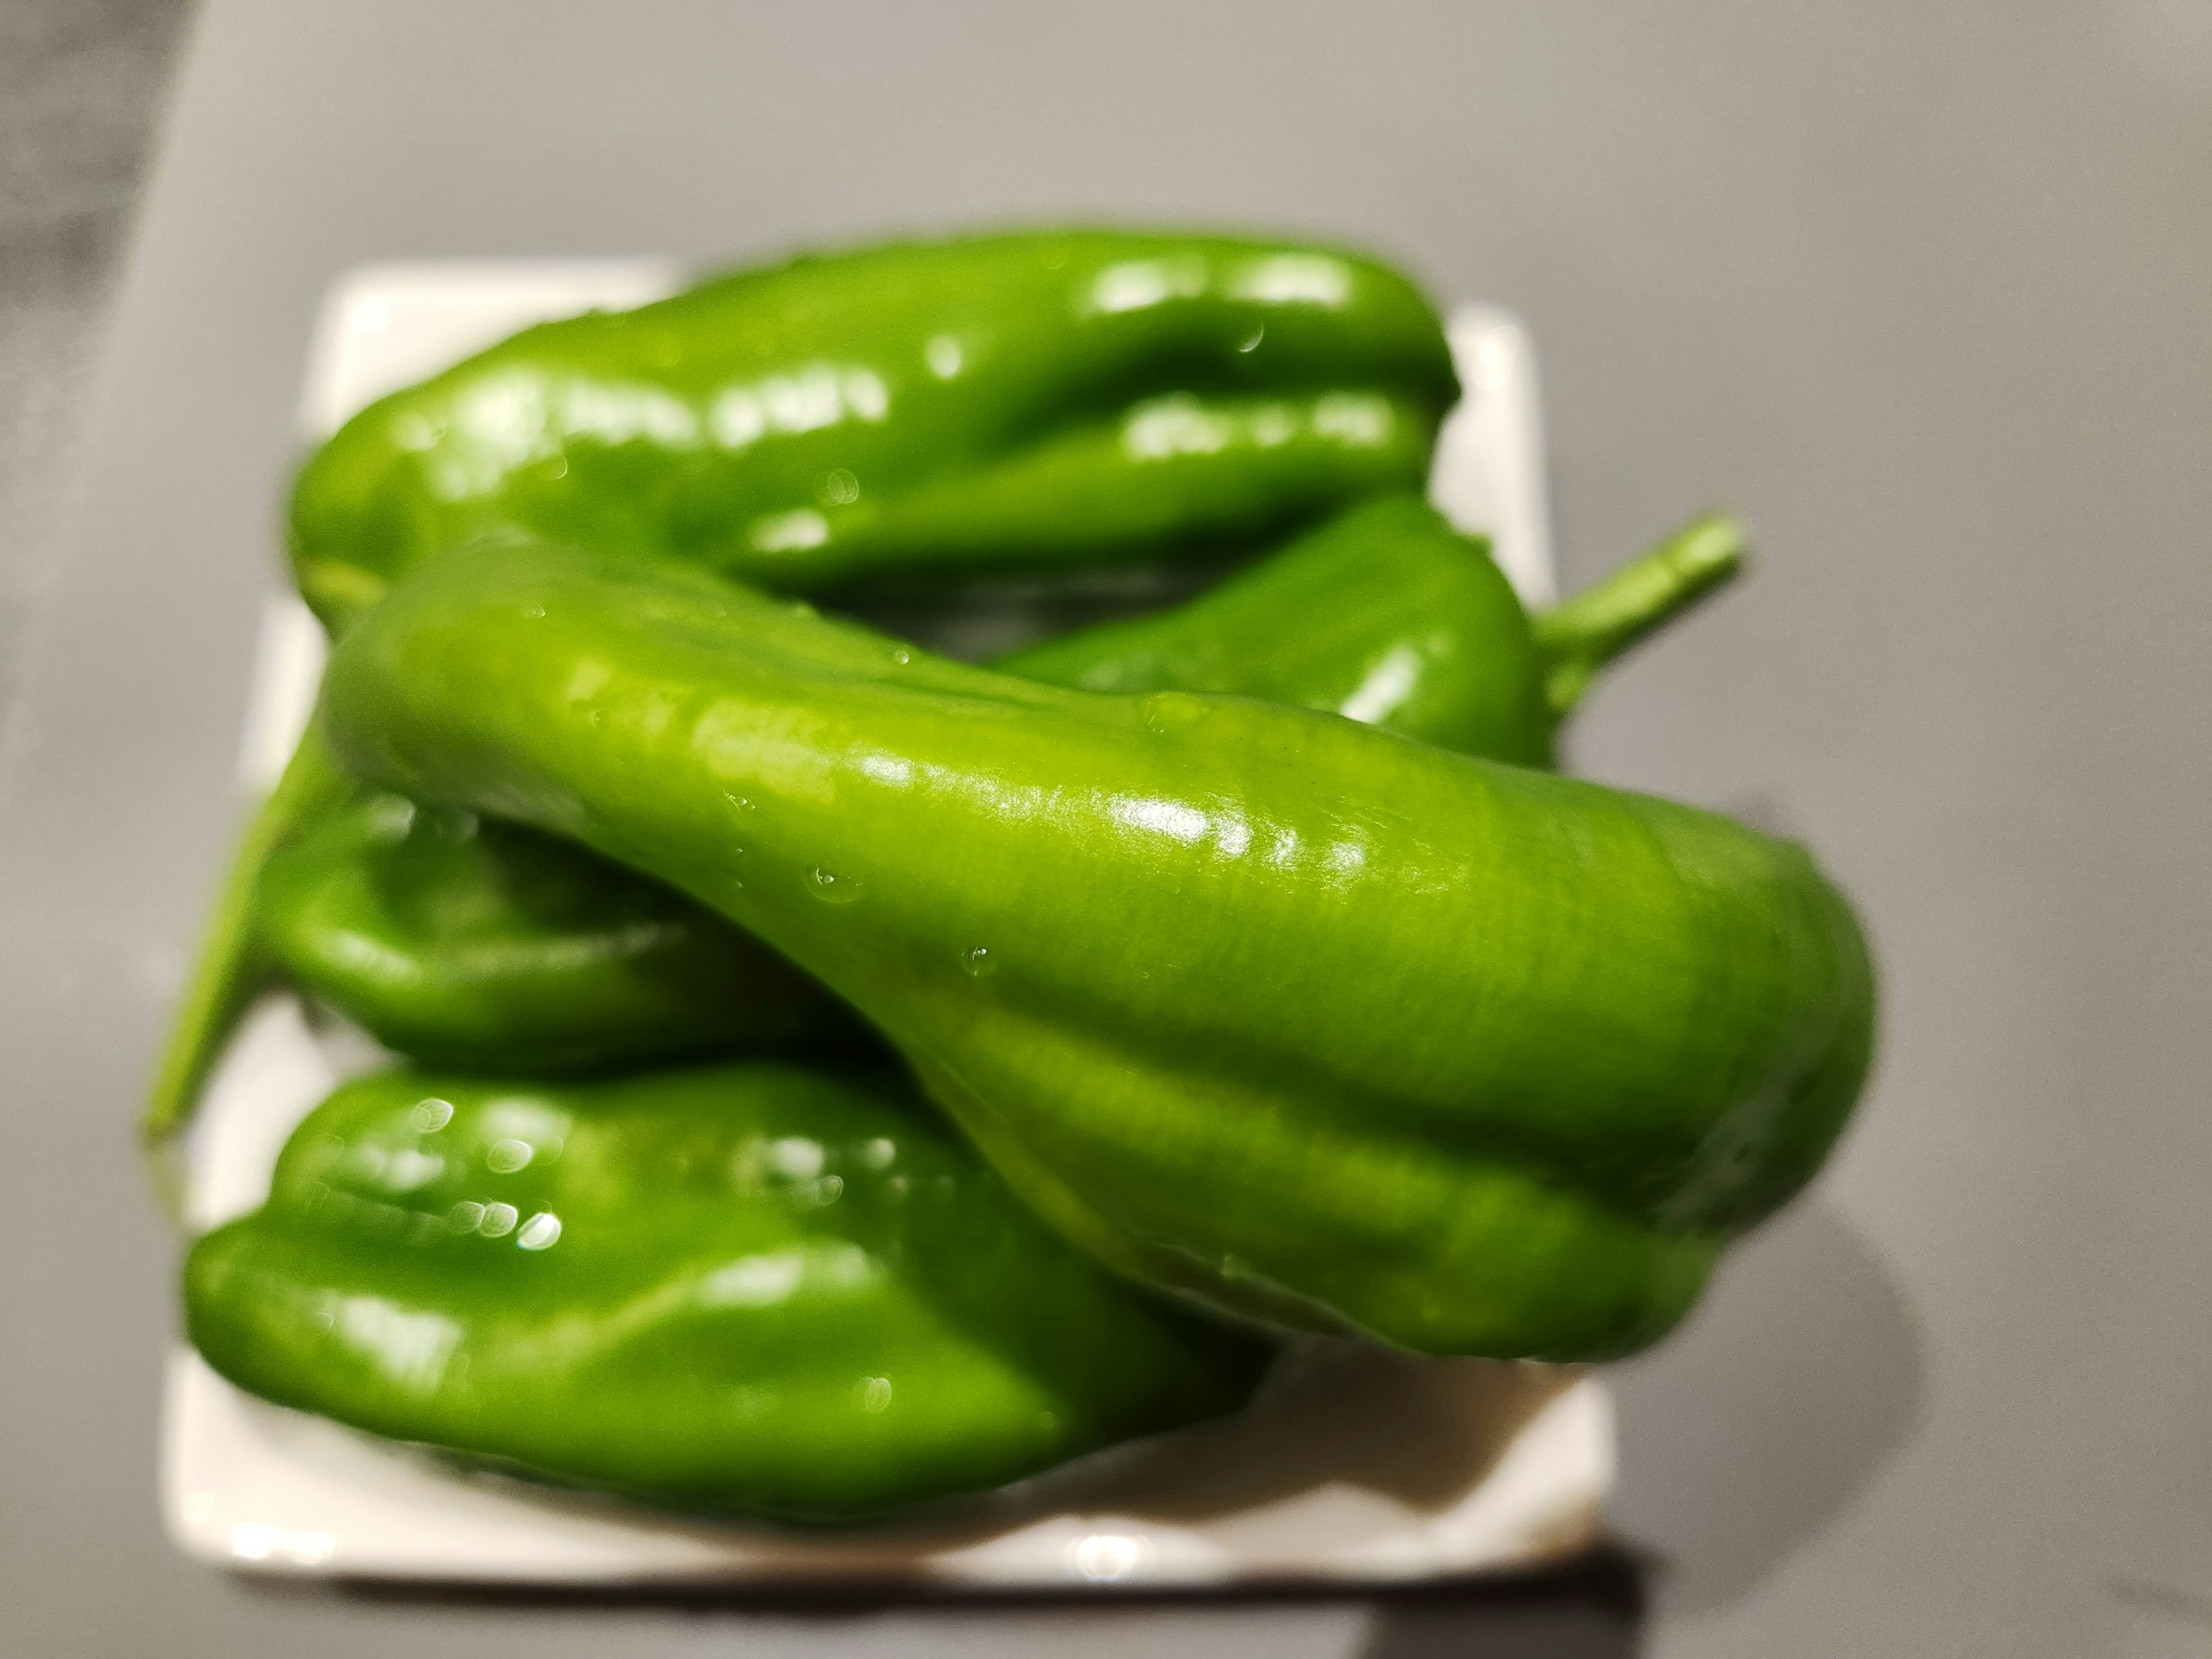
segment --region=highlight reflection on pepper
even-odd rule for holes
[[[1234,1409],[1255,1379],[1265,1350],[1143,1299],[1049,1235],[894,1074],[755,1063],[556,1086],[386,1072],[345,1086],[307,1118],[283,1151],[266,1207],[198,1241],[186,1264],[186,1310],[191,1340],[216,1368],[258,1394],[403,1440],[661,1502],[811,1521],[852,1520],[930,1498],[1000,1485],[1100,1445]]]
[[[1439,421],[1459,391],[1435,310],[1399,273],[1349,252],[1184,233],[1066,230],[890,245],[741,272],[630,313],[589,315],[535,328],[359,414],[303,468],[292,500],[290,546],[301,592],[329,623],[343,626],[413,565],[490,526],[519,526],[609,548],[674,555],[752,581],[803,591],[865,574],[994,566],[1058,567],[1250,544],[1379,491],[1419,487]]]
[[[814,975],[885,1035],[986,1153],[1060,1230],[1128,1275],[1277,1326],[1357,1330],[1425,1352],[1588,1359],[1642,1346],[1681,1317],[1718,1252],[1811,1178],[1857,1096],[1871,1045],[1872,973],[1854,915],[1802,850],[1689,807],[1446,751],[1346,720],[1244,696],[1074,692],[927,655],[894,665],[881,635],[683,569],[512,542],[424,566],[341,641],[325,684],[327,732],[349,765],[417,797],[507,813],[585,840],[686,890]],[[564,693],[582,659],[611,670],[584,704]],[[731,852],[726,802],[754,803],[742,854]],[[890,755],[910,763],[910,781],[890,785],[858,763]],[[1206,830],[1243,825],[1250,848],[1229,858]],[[979,941],[1001,966],[980,981],[959,965]],[[852,902],[819,902],[825,873]],[[1249,849],[1289,847],[1286,868]]]
[[[683,896],[576,846],[515,826],[375,793],[305,828],[272,858],[259,893],[263,935],[292,977],[398,1050],[432,1062],[544,1069],[853,1043],[859,1033],[836,1003],[749,938]],[[1018,652],[999,665],[1032,679],[1091,690],[1152,693],[1146,720],[1171,726],[1182,691],[1223,690],[1340,713],[1446,747],[1533,765],[1547,762],[1562,709],[1546,697],[1557,665],[1582,663],[1583,636],[1555,627],[1547,647],[1480,542],[1455,533],[1417,498],[1399,495],[1356,507],[1182,607],[1094,627]],[[1681,609],[1735,564],[1737,538],[1696,526],[1709,550],[1687,576],[1646,583],[1636,613],[1646,627]],[[876,785],[912,788],[921,775],[911,758],[863,746],[848,761]],[[1272,866],[1288,869],[1304,847],[1295,827],[1277,825],[1256,843]],[[1241,856],[1255,833],[1231,806],[1212,824],[1224,855]],[[572,670],[565,693],[583,701],[607,681],[608,665],[585,657]],[[856,891],[848,871],[810,877],[812,897],[848,902]],[[1678,537],[1610,580],[1675,567]],[[757,810],[742,794],[729,802],[729,832],[742,848]],[[1011,795],[990,804],[1001,817],[1038,808]],[[909,647],[890,646],[888,663],[910,663]],[[651,720],[673,719],[672,707],[655,704]],[[1212,811],[1161,803],[1158,811]]]

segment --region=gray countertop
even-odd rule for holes
[[[22,1655],[368,1653],[975,1652],[1347,1654],[2199,1654],[2212,1632],[2212,1154],[2207,627],[2212,609],[2212,10],[2173,0],[1756,9],[1736,4],[769,4],[215,3],[197,20],[144,201],[55,557],[8,565],[9,714],[0,790],[0,1647]],[[344,266],[380,256],[635,252],[751,257],[803,241],[1038,214],[1224,219],[1343,234],[1407,260],[1439,295],[1498,299],[1528,317],[1543,359],[1563,570],[1585,580],[1708,501],[1740,507],[1759,532],[1757,579],[1607,680],[1575,735],[1582,770],[1753,816],[1807,838],[1863,904],[1887,975],[1882,1062],[1855,1131],[1813,1197],[1742,1249],[1693,1323],[1656,1355],[1620,1368],[1626,1559],[1556,1582],[1383,1603],[1325,1599],[988,1606],[546,1603],[259,1589],[185,1565],[161,1541],[153,1505],[155,1395],[173,1251],[131,1154],[137,1095],[234,819],[233,763],[305,344],[319,292]],[[60,446],[28,415],[13,447],[21,499],[59,503]]]

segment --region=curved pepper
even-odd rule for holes
[[[693,902],[568,841],[378,793],[298,837],[272,855],[262,886],[263,928],[270,948],[294,980],[396,1050],[426,1061],[538,1072],[850,1037],[850,1014],[771,951]],[[1176,689],[1243,693],[1340,713],[1450,748],[1527,764],[1548,762],[1556,714],[1544,696],[1559,663],[1585,664],[1580,634],[1557,633],[1547,652],[1481,541],[1459,534],[1416,497],[1388,497],[1353,509],[1186,605],[1157,615],[1082,630],[1001,659],[1001,669],[1053,684],[1116,691]],[[1740,561],[1741,533],[1726,521],[1700,520],[1576,604],[1654,568],[1665,580],[1638,579],[1636,613],[1645,623],[1677,611]]]
[[[1254,541],[1382,489],[1419,486],[1456,383],[1435,311],[1401,275],[1358,255],[1321,246],[1168,233],[1058,230],[885,246],[732,274],[631,313],[590,314],[531,329],[357,415],[304,465],[292,497],[289,545],[301,592],[329,624],[342,627],[416,562],[486,525],[517,525],[606,550],[674,556],[757,584],[805,591],[864,574],[939,568],[1079,564]]]
[[[266,1206],[197,1241],[184,1267],[188,1335],[212,1366],[248,1391],[376,1432],[549,1478],[674,1504],[813,1522],[852,1521],[922,1500],[1000,1486],[1103,1445],[1235,1410],[1265,1360],[1257,1347],[1135,1295],[1036,1224],[985,1164],[890,1077],[753,1063],[559,1087],[391,1072],[347,1084],[307,1118],[283,1151]]]
[[[1725,1237],[1787,1200],[1819,1165],[1859,1091],[1872,1041],[1872,972],[1851,912],[1800,849],[1686,806],[1455,755],[1345,721],[1255,700],[1166,692],[1135,698],[1069,691],[927,657],[864,629],[671,570],[510,543],[427,566],[341,643],[326,678],[326,729],[349,765],[413,795],[499,811],[573,837],[688,890],[812,972],[886,1034],[1026,1200],[1106,1261],[1224,1310],[1280,1324],[1355,1328],[1426,1352],[1577,1358],[1626,1351],[1656,1338],[1688,1307]]]

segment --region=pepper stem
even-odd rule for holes
[[[268,976],[270,967],[258,932],[257,891],[262,870],[271,853],[324,804],[340,799],[351,785],[320,739],[316,721],[311,721],[282,775],[250,820],[234,853],[208,927],[175,1012],[154,1079],[141,1128],[145,1139],[156,1142],[182,1128],[193,1114],[202,1086],[240,1015]]]
[[[1554,719],[1563,719],[1571,712],[1595,678],[1613,659],[1733,579],[1743,567],[1746,546],[1742,525],[1724,514],[1706,514],[1694,520],[1647,552],[1534,620],[1535,643],[1547,664],[1543,691]]]

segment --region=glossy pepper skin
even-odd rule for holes
[[[507,824],[479,835],[465,815],[416,813],[404,798],[358,789],[309,732],[286,778],[251,825],[169,1038],[146,1115],[147,1133],[157,1139],[189,1118],[201,1084],[242,1001],[276,967],[397,1050],[441,1063],[544,1072],[759,1046],[763,1041],[837,1041],[852,1022],[772,952],[703,908],[570,842]],[[1083,632],[1021,659],[1032,677],[1078,684],[1088,676],[1157,683],[1186,674],[1212,690],[1245,690],[1323,709],[1353,704],[1355,714],[1438,742],[1496,742],[1502,757],[1548,751],[1550,722],[1536,713],[1535,681],[1574,652],[1529,654],[1531,628],[1480,543],[1453,533],[1432,511],[1407,497],[1387,497],[1322,526],[1202,599],[1203,629],[1180,611]],[[1655,623],[1734,566],[1741,540],[1723,525],[1694,582],[1670,574],[1607,611],[1608,629],[1629,616]]]
[[[1528,766],[1550,763],[1554,717],[1543,696],[1545,667],[1522,605],[1480,540],[1461,534],[1418,496],[1383,496],[1353,508],[1174,611],[1082,630],[1000,659],[1000,670],[1055,684],[1112,694],[1177,690],[1243,695],[1337,713],[1450,749]]]
[[[850,1011],[773,952],[682,895],[557,838],[464,811],[422,806],[386,792],[363,789],[273,851],[260,877],[258,924],[265,948],[289,976],[392,1049],[427,1063],[542,1074],[732,1051],[853,1047],[864,1035]]]
[[[464,812],[422,809],[380,791],[277,851],[262,883],[261,906],[268,946],[294,980],[402,1054],[441,1063],[546,1073],[643,1059],[846,1041],[854,1024],[841,1006],[761,945],[704,908],[573,842]],[[1001,669],[1053,684],[1114,691],[1185,690],[1242,693],[1345,714],[1447,747],[1528,765],[1547,763],[1558,714],[1545,695],[1556,663],[1583,661],[1578,646],[1556,636],[1547,649],[1481,540],[1456,532],[1418,497],[1399,495],[1357,507],[1180,608],[1079,631],[1000,660]],[[1610,581],[1661,562],[1669,580],[1639,579],[1636,616],[1672,613],[1737,565],[1741,537],[1732,525],[1700,520]],[[1681,575],[1686,538],[1703,550]]]
[[[599,549],[673,556],[757,584],[805,592],[864,575],[942,568],[1082,564],[1253,542],[1379,490],[1419,486],[1456,383],[1434,309],[1401,276],[1360,255],[1327,246],[1173,232],[1052,230],[890,245],[734,273],[635,312],[591,314],[535,327],[361,412],[306,462],[291,498],[289,548],[301,593],[330,625],[340,629],[414,564],[488,525],[516,525]]]
[[[1576,1358],[1626,1352],[1662,1334],[1692,1302],[1721,1243],[1795,1193],[1832,1144],[1863,1079],[1872,1036],[1872,971],[1851,912],[1801,850],[1692,808],[1446,752],[1352,722],[1254,700],[1167,692],[1133,698],[1069,691],[924,656],[868,631],[674,572],[512,543],[426,567],[341,643],[325,683],[326,729],[349,765],[412,795],[506,813],[577,839],[690,890],[812,972],[886,1034],[1019,1193],[1065,1233],[1125,1272],[1231,1313],[1283,1325],[1356,1329],[1425,1352]]]
[[[308,1117],[283,1149],[266,1206],[197,1241],[184,1271],[189,1337],[216,1370],[252,1392],[380,1434],[660,1504],[818,1522],[855,1521],[927,1499],[997,1486],[1100,1446],[1237,1409],[1265,1359],[1257,1347],[1134,1293],[1040,1227],[986,1166],[891,1075],[752,1063],[559,1085],[386,1072],[346,1085]]]

